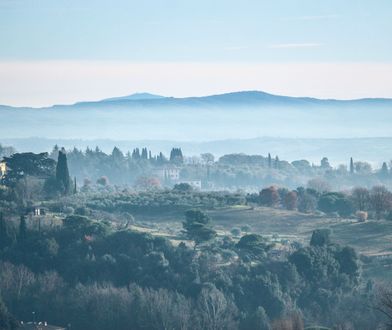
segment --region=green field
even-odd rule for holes
[[[332,217],[310,214],[303,214],[298,212],[264,207],[232,207],[212,210],[205,210],[211,218],[216,229],[229,232],[234,227],[240,227],[244,225],[248,225],[252,228],[252,232],[259,233],[265,235],[279,235],[279,237],[296,240],[306,244],[309,240],[313,230],[321,228],[331,228],[333,240],[339,243],[352,246],[359,252],[368,256],[392,254],[392,221],[378,220],[372,220],[360,223],[353,219],[330,218]],[[183,212],[173,211],[175,212],[164,212],[154,215],[137,214],[135,217],[139,222],[154,224],[158,224],[163,230],[166,227],[173,230],[180,229],[183,218]]]
[[[281,239],[300,242],[304,245],[308,244],[313,230],[323,228],[328,228],[332,230],[332,240],[337,243],[354,247],[363,257],[365,262],[363,268],[366,275],[376,278],[392,279],[392,221],[380,220],[370,220],[366,222],[358,222],[354,219],[344,219],[312,214],[303,214],[298,212],[264,207],[246,207],[242,206],[210,210],[205,210],[211,218],[215,227],[220,234],[229,234],[232,227],[250,226],[252,232]],[[174,242],[176,236],[181,230],[181,224],[183,220],[183,213],[179,211],[173,211],[156,214],[135,214],[136,222],[152,228],[151,233],[157,235],[165,235]]]

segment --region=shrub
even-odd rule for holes
[[[68,207],[64,207],[63,211],[66,215],[70,215],[74,213],[74,208],[70,206],[66,206]]]
[[[356,218],[361,222],[365,222],[368,218],[368,213],[365,211],[357,211],[356,214]]]
[[[103,176],[98,179],[97,180],[97,184],[104,186],[110,185],[109,184],[109,179],[105,176]]]
[[[241,230],[237,227],[233,227],[231,230],[232,235],[235,236],[240,236],[241,232]]]

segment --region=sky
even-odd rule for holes
[[[345,99],[367,97],[392,97],[392,1],[388,0],[318,0],[241,0],[154,0],[137,1],[43,0],[0,0],[0,104],[39,106],[105,98],[140,92],[148,92],[177,97],[213,94],[241,90],[262,90],[277,94]]]

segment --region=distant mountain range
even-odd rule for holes
[[[54,139],[82,139],[86,140],[101,139],[132,141],[142,140],[198,141],[249,139],[260,137],[291,138],[349,138],[392,137],[392,99],[372,98],[353,100],[326,100],[313,98],[280,96],[258,91],[245,91],[200,97],[187,97],[183,98],[167,97],[146,93],[141,93],[89,102],[81,102],[70,105],[55,105],[50,107],[38,108],[0,106],[0,139],[40,137]],[[382,140],[388,148],[390,140]]]
[[[49,107],[45,107],[45,109],[72,108],[134,108],[179,107],[193,108],[198,107],[208,108],[237,107],[259,107],[263,106],[294,107],[313,107],[326,106],[330,107],[365,106],[392,106],[392,99],[380,98],[367,98],[351,100],[321,99],[306,97],[295,97],[276,95],[260,91],[243,91],[215,95],[196,97],[186,97],[182,98],[168,97],[146,93],[137,93],[126,96],[109,98],[98,101],[86,101],[80,102],[70,105],[56,105]],[[12,108],[14,107],[2,105],[0,108]]]

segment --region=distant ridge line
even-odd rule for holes
[[[365,98],[345,100],[337,99],[322,99],[310,97],[304,97],[277,95],[255,90],[232,92],[202,96],[180,97],[170,97],[147,93],[137,93],[124,96],[108,98],[96,101],[83,101],[68,105],[61,105],[61,104],[45,107],[16,107],[4,105],[0,105],[0,109],[8,108],[9,109],[49,109],[87,107],[105,107],[109,106],[124,107],[165,107],[169,106],[174,107],[210,107],[257,106],[261,105],[276,106],[311,106],[364,105],[383,105],[392,106],[392,98]]]

